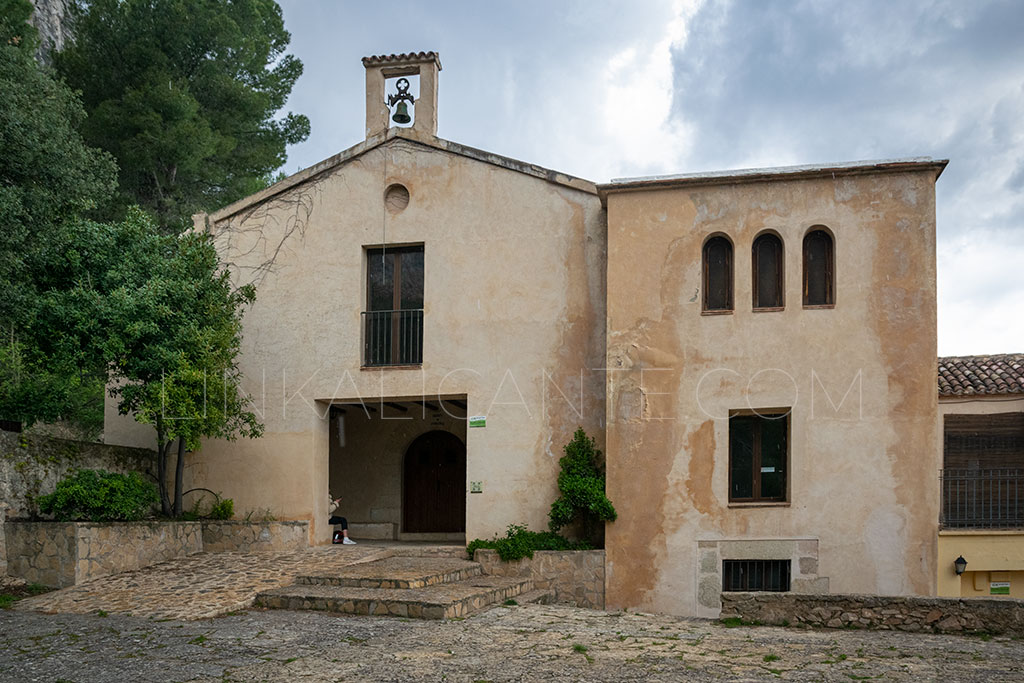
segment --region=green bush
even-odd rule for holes
[[[525,557],[532,558],[535,551],[542,550],[585,550],[593,548],[587,542],[573,542],[553,532],[532,532],[524,525],[509,525],[504,538],[496,537],[492,540],[476,539],[469,543],[467,547],[467,552],[472,559],[476,550],[482,548],[496,550],[500,558],[504,561],[514,561]]]
[[[39,508],[43,513],[52,514],[58,521],[135,521],[147,516],[159,499],[156,485],[146,481],[136,472],[125,475],[101,470],[83,469],[60,481],[52,493],[38,497]]]
[[[228,520],[232,518],[234,514],[233,509],[233,499],[229,498],[220,500],[212,506],[209,515],[210,518],[216,520]]]
[[[549,516],[549,528],[553,533],[576,521],[581,521],[584,537],[597,548],[603,545],[603,523],[618,518],[612,502],[605,496],[605,476],[599,465],[601,452],[595,448],[595,442],[580,428],[575,432],[574,437],[564,448],[565,455],[559,461],[561,469],[558,479],[559,498],[552,504]]]

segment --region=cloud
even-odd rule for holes
[[[1024,297],[1024,279],[1015,276],[1024,255],[1024,45],[1024,6],[1011,0],[967,3],[948,1],[901,3],[866,0],[853,3],[792,2],[715,2],[704,5],[689,21],[690,40],[673,52],[675,98],[672,116],[693,130],[693,144],[683,162],[691,171],[923,155],[951,159],[937,186],[940,319],[939,344],[942,354],[1024,350],[1024,324],[1016,314]]]

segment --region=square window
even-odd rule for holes
[[[737,414],[730,416],[729,429],[729,502],[783,502],[787,500],[789,410],[758,414]]]

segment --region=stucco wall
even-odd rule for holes
[[[950,530],[942,530],[938,535],[937,594],[941,596],[970,597],[990,594],[990,581],[1010,581],[1011,596],[1024,598],[1024,530]],[[966,560],[968,572],[961,577],[955,574],[954,561],[961,556]],[[994,579],[992,573],[998,574]]]
[[[940,448],[936,388],[936,344],[934,168],[909,172],[697,185],[608,194],[608,492],[620,515],[607,531],[607,599],[609,608],[626,607],[702,616],[718,615],[717,595],[698,596],[698,545],[706,541],[743,540],[770,545],[781,539],[817,539],[818,576],[828,577],[830,592],[923,595],[934,594]],[[788,502],[774,505],[728,504],[728,443],[730,410],[790,407]],[[825,225],[835,236],[836,305],[831,309],[804,309],[801,304],[801,239],[815,225]],[[701,249],[706,237],[722,232],[734,243],[735,312],[725,315],[701,315]],[[751,311],[751,244],[767,228],[784,239],[785,311]]]
[[[467,480],[483,481],[483,493],[467,497],[467,537],[489,537],[515,522],[542,528],[554,496],[558,456],[575,429],[581,425],[601,441],[604,400],[603,356],[605,217],[596,194],[407,140],[396,138],[271,199],[232,215],[212,215],[220,249],[238,282],[257,282],[257,300],[245,317],[241,368],[267,431],[259,441],[209,442],[186,462],[186,487],[202,485],[234,499],[236,510],[267,508],[279,519],[312,519],[314,540],[328,542],[326,498],[329,485],[328,402],[365,399],[467,396],[469,415],[487,415],[487,427],[467,430]],[[425,244],[424,364],[418,369],[361,370],[361,313],[365,308],[365,246]],[[384,189],[396,181],[406,185],[412,197],[407,208],[395,214],[385,209]]]

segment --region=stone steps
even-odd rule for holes
[[[461,559],[442,557],[392,557],[342,568],[334,571],[296,577],[295,583],[303,585],[328,585],[355,588],[410,589],[423,588],[432,585],[459,582],[482,575],[481,564]]]
[[[555,601],[555,592],[550,589],[533,589],[522,594],[514,599],[519,604],[553,604]]]
[[[319,610],[358,615],[394,616],[427,619],[439,619],[463,617],[489,606],[529,595],[534,592],[532,580],[515,577],[478,576],[472,578],[418,588],[368,588],[321,584],[299,584],[261,592],[256,599],[255,606],[278,609]]]

